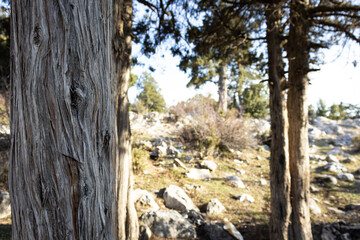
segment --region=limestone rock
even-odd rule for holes
[[[158,237],[164,238],[168,238],[177,239],[177,238],[184,239],[196,239],[196,232],[194,227],[182,216],[176,211],[172,210],[160,210],[158,211],[154,211],[143,214],[140,218],[141,221],[151,229],[152,233]]]
[[[353,182],[355,179],[353,174],[349,173],[345,173],[343,174],[338,174],[337,177],[338,179],[344,181]]]
[[[207,205],[206,209],[206,213],[209,215],[216,215],[220,214],[225,211],[225,207],[222,204],[217,198],[214,198],[210,200],[210,201]]]
[[[237,199],[241,202],[245,204],[250,204],[254,202],[255,200],[251,195],[247,194],[242,194],[235,197]]]
[[[209,169],[200,169],[192,168],[192,170],[191,168],[187,174],[186,173],[187,177],[188,177],[192,179],[199,179],[197,180],[204,179],[211,179],[211,175]]]
[[[337,157],[331,154],[328,154],[326,160],[329,162],[339,163],[339,161]]]
[[[313,198],[310,198],[309,205],[310,210],[313,214],[318,215],[322,214],[321,213],[321,210],[317,203],[316,202]]]
[[[217,167],[217,164],[214,162],[209,160],[205,160],[201,162],[200,165],[202,167],[210,170],[211,171],[215,171]]]
[[[194,204],[184,191],[184,190],[179,187],[172,185],[171,185],[165,189],[164,194],[165,206],[169,208],[182,211],[194,209],[194,210],[199,211],[199,210]]]
[[[226,177],[226,180],[229,181],[235,186],[239,188],[245,188],[245,186],[241,179],[237,176],[230,176]]]
[[[138,202],[145,206],[150,206],[150,209],[154,211],[156,211],[160,209],[158,205],[155,201],[152,194],[145,190],[139,189],[137,189],[133,191],[133,198],[134,202]]]
[[[168,156],[172,157],[176,157],[175,158],[180,156],[180,152],[173,146],[169,146],[166,151]]]
[[[179,160],[180,159],[175,158],[174,161],[175,165],[184,169],[187,170],[187,169],[186,165]]]

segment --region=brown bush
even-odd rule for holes
[[[212,154],[215,151],[228,151],[231,149],[238,150],[250,148],[254,148],[258,144],[258,140],[254,136],[254,130],[246,119],[240,117],[239,112],[235,110],[229,111],[224,117],[213,108],[203,108],[201,113],[193,116],[193,121],[184,127],[181,136],[185,141],[190,143],[197,147],[200,150],[206,150],[208,154]]]

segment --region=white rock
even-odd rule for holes
[[[196,211],[200,211],[199,210],[194,204],[184,191],[184,190],[179,187],[172,185],[170,185],[170,186],[166,188],[164,192],[164,196],[165,206],[172,209],[183,211],[192,209]]]
[[[215,171],[217,167],[217,164],[214,162],[209,160],[205,160],[201,162],[200,165],[202,167],[210,170],[211,171]]]
[[[338,179],[344,181],[353,182],[355,179],[353,174],[349,173],[345,173],[343,174],[338,174],[337,177]]]
[[[310,210],[312,213],[316,215],[320,215],[321,214],[321,210],[319,206],[317,205],[316,201],[312,198],[310,198],[309,205]]]
[[[150,212],[143,214],[140,218],[141,222],[150,228],[154,235],[161,238],[174,239],[196,239],[196,230],[181,214],[176,211],[172,210],[160,210],[155,212]]]
[[[261,185],[266,185],[267,183],[268,182],[264,179],[260,179],[259,181]]]
[[[254,202],[255,200],[251,195],[247,194],[242,194],[238,196],[235,198],[239,199],[239,201],[245,204],[250,204]]]
[[[135,202],[139,202],[143,205],[148,206],[150,206],[152,211],[153,210],[156,211],[160,209],[157,203],[156,203],[152,194],[145,190],[139,189],[134,189],[132,193],[133,201]]]
[[[191,168],[187,174],[186,173],[187,177],[188,177],[192,179],[198,179],[196,180],[207,179],[211,179],[211,174],[209,170],[210,169],[198,169],[192,168],[192,170]]]
[[[241,179],[237,176],[230,176],[226,177],[226,180],[229,181],[235,186],[239,188],[245,188],[245,186]]]
[[[209,203],[207,205],[206,209],[206,213],[210,215],[216,215],[220,214],[225,211],[225,208],[220,201],[216,198],[212,199],[211,199]]]
[[[328,162],[332,162],[339,163],[339,161],[336,156],[335,156],[331,154],[329,154],[329,156],[328,154],[326,159]]]

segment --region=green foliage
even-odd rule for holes
[[[317,104],[317,107],[316,116],[321,116],[326,117],[327,115],[328,110],[327,109],[325,102],[321,99],[320,99]]]
[[[341,120],[345,119],[347,115],[346,111],[346,107],[341,103],[339,104],[335,104],[331,105],[329,112],[328,118],[335,120]]]
[[[157,84],[155,80],[149,73],[145,72],[138,78],[136,85],[136,87],[142,91],[137,95],[138,102],[137,100],[139,106],[141,105],[146,109],[151,112],[153,111],[162,112],[165,110],[166,106],[165,100],[164,99],[160,92],[160,89]]]
[[[250,86],[244,89],[244,90],[242,94],[242,106],[244,110],[245,113],[250,116],[256,118],[264,118],[268,115],[269,111],[269,107],[268,100],[266,96],[266,89],[264,84],[262,83],[258,83],[260,84],[250,84]]]

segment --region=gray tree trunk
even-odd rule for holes
[[[136,224],[130,199],[130,164],[128,126],[126,97],[127,87],[123,76],[129,73],[127,60],[118,61],[124,52],[118,51],[117,45],[128,45],[123,37],[118,41],[117,29],[122,28],[117,24],[124,13],[124,2],[111,0],[78,2],[38,0],[31,1],[13,0],[11,4],[11,54],[12,76],[11,97],[11,144],[9,182],[12,202],[12,239],[135,239],[136,232],[130,232]],[[122,86],[119,97],[119,89],[113,86]],[[120,197],[126,199],[125,203]]]
[[[281,16],[282,18],[281,1],[269,5],[266,13],[267,25],[267,36],[269,76],[270,102],[271,124],[272,139],[271,144],[270,171],[271,203],[270,230],[270,239],[277,240],[287,239],[288,233],[289,220],[291,211],[290,200],[290,177],[289,164],[288,141],[288,123],[285,96],[285,90],[283,89],[282,82],[285,82],[282,58],[281,35]]]
[[[309,206],[310,192],[309,188],[310,184],[310,174],[308,150],[308,112],[307,99],[308,77],[309,55],[309,25],[307,11],[309,4],[309,0],[293,0],[290,5],[291,9],[290,18],[290,27],[288,47],[289,69],[288,113],[289,119],[289,137],[290,161],[291,183],[291,194],[292,214],[291,218],[292,226],[292,239],[299,240],[312,239],[310,215]]]
[[[227,88],[226,73],[226,65],[222,64],[220,64],[219,69],[219,74],[218,91],[219,97],[218,110],[223,113],[226,113],[228,104]]]

